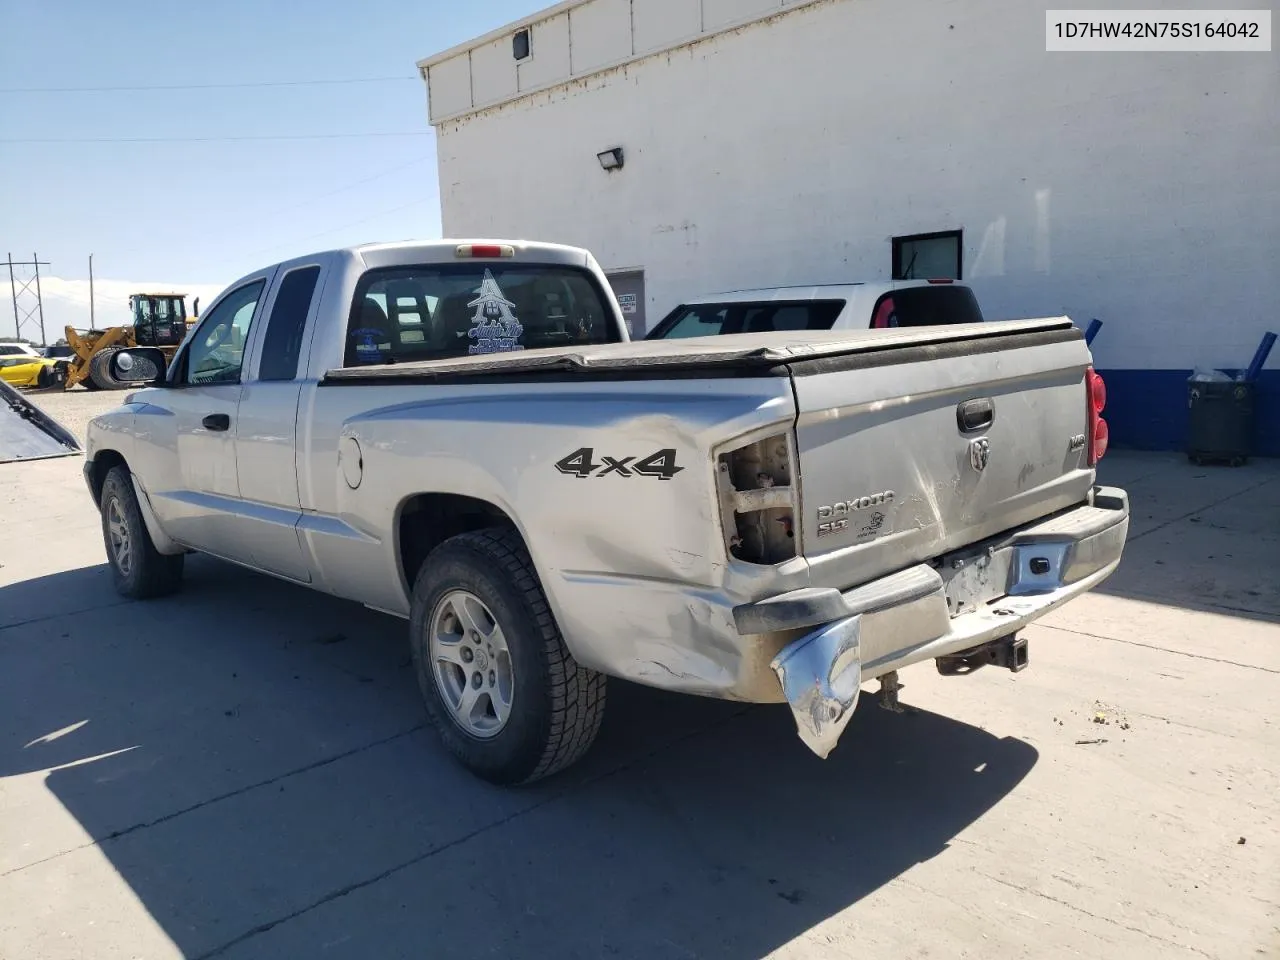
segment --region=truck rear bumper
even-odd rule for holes
[[[915,663],[957,653],[1014,633],[1066,601],[1094,587],[1112,573],[1120,561],[1128,529],[1128,494],[1116,488],[1095,487],[1087,504],[947,556],[938,564],[920,564],[849,591],[809,588],[734,608],[734,619],[740,634],[761,634],[816,626],[781,650],[771,663],[794,714],[801,739],[819,756],[826,757],[835,746],[855,710],[861,683]]]

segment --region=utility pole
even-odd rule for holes
[[[11,291],[15,328],[15,337],[20,337],[20,328],[21,324],[18,314],[18,301],[13,269],[14,264],[12,260],[12,256],[9,252],[7,255],[7,262],[11,286]]]
[[[89,275],[90,297],[90,311],[91,317],[90,330],[96,329],[95,318],[94,282],[93,263],[93,255],[89,254]]]
[[[40,328],[41,345],[45,344],[45,336],[42,299],[39,272],[39,266],[50,266],[49,262],[39,260],[35,253],[31,262],[13,261],[11,253],[7,257],[6,263],[9,272],[15,327],[15,335],[19,340],[24,339],[22,332],[23,324],[31,321],[35,317]],[[19,281],[15,274],[14,267],[31,267],[34,271],[34,276],[24,281]],[[32,295],[31,287],[34,283],[34,293],[34,306],[28,307],[21,303],[23,297]]]
[[[34,276],[36,288],[36,302],[38,314],[38,320],[41,334],[40,341],[42,347],[47,345],[47,341],[45,333],[42,299],[40,284],[39,266],[40,262],[37,254],[33,253],[33,258]]]

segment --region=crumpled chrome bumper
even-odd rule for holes
[[[1119,564],[1127,535],[1129,512],[1127,493],[1115,488],[1096,487],[1085,505],[947,556],[941,564],[920,564],[847,592],[810,588],[734,609],[735,618],[742,633],[812,626],[819,617],[822,625],[786,646],[770,663],[793,713],[801,740],[823,759],[835,748],[857,705],[861,683],[918,662],[954,654],[1012,634],[1063,603],[1103,582]]]
[[[852,716],[859,698],[862,673],[859,639],[859,616],[854,616],[836,622],[789,645],[771,662],[796,721],[800,738],[814,753],[825,759],[834,747]]]

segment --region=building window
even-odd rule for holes
[[[957,230],[898,237],[892,239],[892,279],[897,280],[928,279],[962,279],[962,231]]]
[[[531,44],[530,29],[526,28],[518,31],[513,35],[513,55],[515,60],[519,61],[529,58],[531,51]]]

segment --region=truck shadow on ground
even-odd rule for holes
[[[210,561],[196,560],[180,598],[111,607],[102,566],[0,588],[0,609],[11,626],[0,632],[0,777],[44,772],[46,785],[85,832],[30,819],[18,847],[0,851],[2,882],[52,883],[75,872],[75,858],[106,859],[186,957],[761,957],[930,858],[1017,786],[1038,760],[1035,748],[926,711],[890,714],[865,697],[840,749],[825,763],[803,750],[786,709],[703,701],[615,683],[602,736],[588,759],[564,775],[523,790],[501,790],[472,779],[445,756],[423,721],[400,621]],[[104,606],[94,615],[43,612],[30,606],[45,597],[101,598]],[[79,892],[108,910],[97,889]]]

